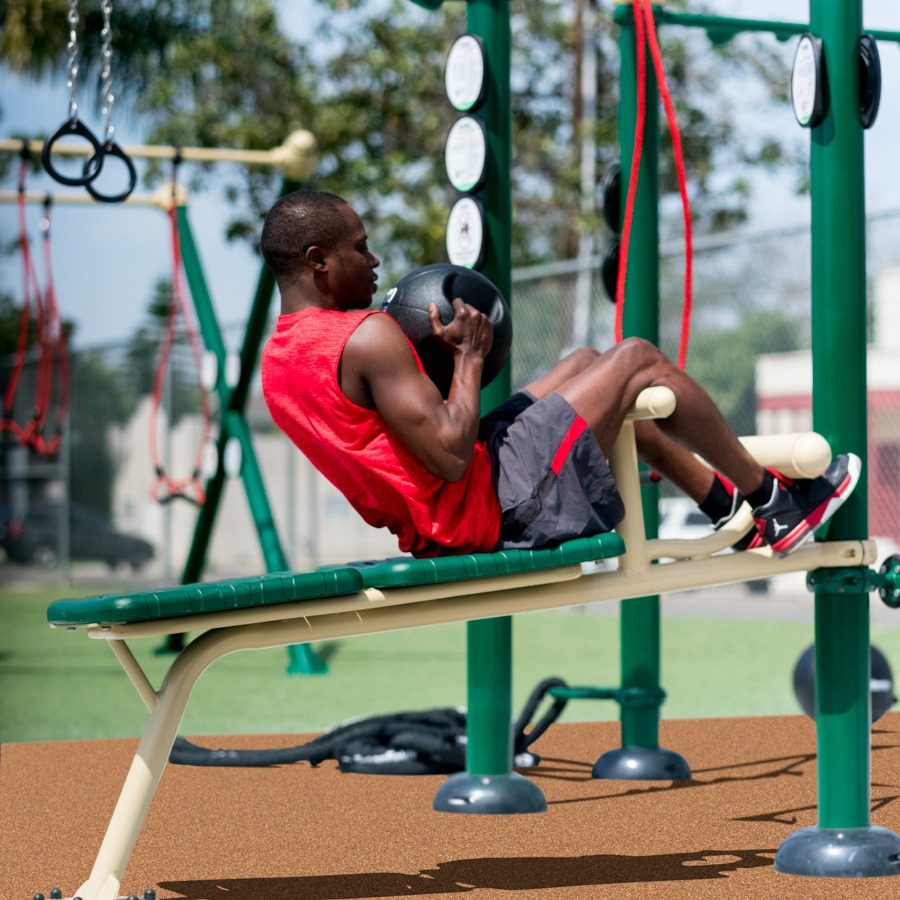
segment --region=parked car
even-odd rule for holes
[[[72,560],[104,560],[112,569],[121,564],[128,564],[137,572],[155,555],[152,544],[142,538],[115,530],[105,515],[97,510],[78,504],[71,504],[69,511],[69,555]],[[60,529],[60,506],[42,504],[31,509],[0,539],[10,559],[20,563],[51,568],[59,563]]]
[[[659,507],[660,512],[659,537],[665,539],[690,539],[708,536],[713,530],[710,520],[697,506],[693,501],[686,497],[662,498]],[[747,588],[751,593],[769,593],[769,579],[756,579],[746,582]]]

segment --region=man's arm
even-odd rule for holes
[[[360,405],[378,410],[391,430],[431,474],[448,481],[459,481],[472,459],[480,417],[480,390],[484,359],[492,343],[492,326],[488,317],[457,299],[454,303],[456,314],[450,325],[442,326],[436,307],[429,310],[433,333],[451,347],[454,355],[454,374],[446,403],[437,388],[418,368],[412,351],[398,324],[388,316],[368,316],[346,343],[341,364],[341,387],[350,399]]]

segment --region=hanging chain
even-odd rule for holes
[[[69,26],[69,41],[67,45],[67,80],[66,84],[70,91],[68,116],[70,120],[74,120],[77,116],[78,107],[76,99],[77,80],[79,69],[79,50],[77,32],[79,17],[77,5],[79,0],[69,0],[69,8],[67,19]]]
[[[101,72],[101,88],[102,102],[101,115],[105,117],[105,134],[104,143],[108,144],[113,141],[114,129],[112,122],[112,111],[115,100],[112,90],[112,41],[111,22],[112,4],[111,0],[103,0],[101,7],[103,18],[103,27],[101,32],[102,42],[102,54],[103,64]]]

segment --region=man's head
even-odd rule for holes
[[[312,286],[325,302],[318,304],[330,308],[364,308],[370,305],[377,278],[373,270],[381,263],[368,249],[365,227],[357,213],[341,198],[331,193],[319,191],[297,191],[278,200],[266,217],[261,238],[261,251],[265,261],[274,272],[283,297],[304,284]]]

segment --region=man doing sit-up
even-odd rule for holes
[[[694,499],[717,526],[730,519],[745,499],[753,510],[756,528],[741,546],[770,545],[777,554],[789,553],[826,521],[856,486],[861,468],[858,456],[839,455],[820,478],[793,481],[760,466],[739,442],[706,392],[648,341],[631,338],[602,353],[587,348],[576,350],[482,419],[479,406],[483,363],[493,341],[490,319],[459,299],[454,300],[455,318],[443,326],[435,306],[429,307],[432,332],[454,353],[453,381],[446,401],[427,376],[410,342],[391,315],[369,308],[376,290],[378,258],[369,250],[364,222],[344,200],[330,193],[300,191],[281,198],[267,215],[261,238],[262,255],[275,274],[281,297],[281,314],[261,358],[263,391],[275,422],[371,525],[388,527],[398,538],[400,549],[421,557],[551,545],[572,538],[610,531],[622,520],[625,511],[606,461],[625,418],[642,389],[660,384],[673,390],[678,404],[669,419],[635,422],[640,458]]]

